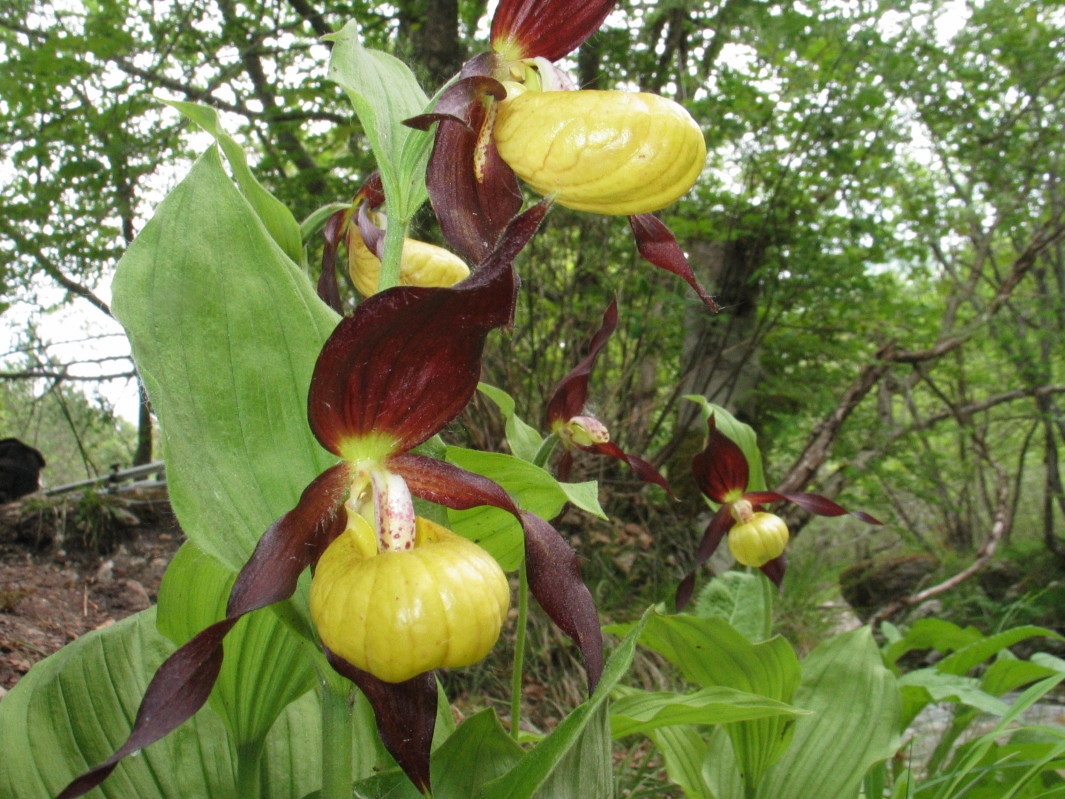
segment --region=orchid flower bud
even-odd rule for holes
[[[701,172],[707,155],[701,128],[681,105],[655,94],[614,91],[534,91],[515,83],[507,83],[508,95],[498,106],[493,137],[500,156],[520,177],[542,195],[553,195],[558,203],[573,209],[613,215],[631,215],[654,212],[674,202],[690,189]]]
[[[784,521],[776,515],[757,511],[748,522],[735,525],[728,532],[728,542],[729,550],[738,562],[746,566],[760,567],[783,554],[789,538],[789,531]]]
[[[591,447],[597,444],[604,444],[610,441],[609,431],[599,419],[591,416],[576,416],[560,427],[560,437],[579,447]]]
[[[310,602],[312,618],[326,647],[355,666],[388,683],[399,683],[436,668],[469,666],[485,657],[498,639],[509,605],[509,585],[498,563],[479,546],[426,519],[418,518],[413,549],[402,551],[371,549],[375,534],[371,525],[358,514],[350,514],[348,528],[326,550],[318,562],[312,582]]]

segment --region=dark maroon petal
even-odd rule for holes
[[[586,357],[556,385],[545,413],[547,427],[557,421],[567,421],[573,417],[581,414],[587,401],[589,377],[600,352],[616,329],[618,322],[617,302],[615,298],[604,313],[602,325],[592,337]]]
[[[548,615],[579,647],[584,658],[591,692],[598,682],[603,666],[602,640],[595,603],[582,579],[576,554],[550,523],[533,514],[521,511],[505,491],[490,479],[435,459],[409,453],[389,458],[388,467],[404,477],[413,495],[459,510],[485,505],[497,507],[512,513],[521,523],[524,529],[526,562],[531,592]]]
[[[713,415],[708,418],[708,442],[705,449],[694,457],[692,462],[694,479],[700,490],[713,501],[720,504],[728,501],[727,495],[732,492],[742,492],[746,489],[749,477],[749,466],[746,458],[739,446],[717,429]]]
[[[644,482],[659,485],[667,491],[671,497],[675,497],[670,485],[652,464],[636,456],[630,455],[621,450],[617,445],[612,442],[593,445],[592,449],[596,452],[613,457],[626,463],[638,478]]]
[[[396,287],[371,296],[359,305],[353,316],[341,320],[320,353],[311,382],[308,407],[310,427],[324,448],[339,455],[346,440],[373,434],[390,438],[394,454],[411,449],[438,432],[463,409],[476,390],[485,338],[491,330],[512,323],[517,281],[512,266],[513,259],[537,229],[547,208],[541,202],[514,220],[491,255],[474,274],[452,288]]]
[[[758,568],[780,589],[786,570],[786,553],[781,555]]]
[[[656,217],[651,214],[641,214],[628,217],[633,230],[640,255],[651,264],[678,275],[692,287],[712,313],[718,313],[720,309],[714,300],[699,284],[685,255],[668,227]]]
[[[454,121],[471,130],[475,128],[472,115],[475,109],[486,95],[490,95],[496,100],[503,100],[506,96],[506,89],[499,81],[489,75],[476,75],[459,80],[441,93],[432,111],[403,121],[406,126],[424,131],[429,129],[434,122],[445,120]]]
[[[506,491],[491,479],[437,459],[411,453],[405,453],[389,458],[388,468],[403,477],[414,496],[457,510],[462,510],[488,505],[503,509],[520,518],[520,511]]]
[[[348,208],[337,212],[330,216],[325,225],[323,233],[325,242],[323,250],[322,269],[317,285],[318,296],[338,314],[343,313],[336,274],[336,254],[340,240],[346,227],[350,212]]]
[[[323,647],[331,666],[340,674],[355,684],[365,694],[373,709],[382,743],[416,787],[424,793],[430,792],[430,753],[437,712],[437,685],[434,672],[429,671],[400,683],[389,683],[357,668],[341,657]]]
[[[385,231],[374,223],[369,214],[371,208],[369,202],[362,202],[359,207],[355,222],[357,227],[357,233],[362,239],[365,246],[380,259],[383,253]],[[353,246],[349,241],[349,247]]]
[[[483,169],[479,178],[474,166],[476,145],[482,128],[486,123],[486,110],[483,101],[470,106],[469,126],[447,119],[439,122],[426,176],[427,189],[444,237],[455,251],[468,261],[478,264],[493,249],[507,225],[520,209],[523,201],[517,177],[508,165],[500,158],[492,137],[485,132],[487,139]]]
[[[225,636],[243,615],[293,596],[300,573],[317,559],[328,543],[343,531],[346,520],[340,509],[350,486],[350,467],[344,463],[332,467],[315,479],[303,493],[296,508],[283,516],[264,533],[251,557],[239,574],[230,594],[226,618],[206,628],[177,650],[160,666],[147,688],[128,739],[111,757],[73,781],[59,794],[59,799],[73,799],[96,787],[110,774],[121,759],[162,738],[192,716],[207,700],[219,673],[223,657],[222,643]]]
[[[385,198],[382,181],[379,171],[375,169],[370,174],[355,196],[353,202],[357,202],[364,199],[372,210],[384,204]]]
[[[603,663],[603,645],[597,610],[593,599],[583,580],[576,553],[552,525],[535,515],[523,512],[520,517],[525,531],[526,566],[531,593],[554,623],[578,645],[584,659],[590,692],[594,691],[602,673]]]
[[[678,587],[675,599],[676,611],[681,612],[687,605],[693,593],[696,570],[713,555],[727,532],[731,528],[733,521],[730,514],[729,506],[723,505],[715,514],[708,524],[696,554],[696,559],[694,567],[682,580]]]
[[[768,492],[751,492],[744,494],[744,498],[754,504],[760,504],[779,501],[789,501],[814,514],[823,516],[832,517],[850,514],[867,523],[877,525],[883,524],[878,520],[862,511],[849,511],[836,503],[820,495],[808,493],[780,493]]]
[[[495,50],[507,50],[508,55],[519,58],[543,57],[553,62],[572,52],[596,32],[614,7],[616,0],[587,0],[581,3],[570,0],[502,0],[494,15],[491,32],[491,41]],[[517,44],[518,52],[509,52],[508,43]]]

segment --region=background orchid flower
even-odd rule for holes
[[[617,327],[618,321],[617,302],[615,298],[605,312],[601,326],[593,336],[586,356],[556,386],[546,410],[546,423],[564,447],[557,468],[558,480],[565,481],[569,479],[575,449],[609,456],[626,463],[642,481],[659,485],[672,495],[672,489],[654,466],[639,457],[627,454],[611,441],[606,426],[598,419],[585,413],[590,375],[599,354]]]
[[[420,543],[411,498],[415,496],[459,510],[488,504],[511,512],[523,524],[529,587],[546,612],[582,650],[590,687],[595,687],[602,672],[602,640],[594,601],[581,579],[576,554],[548,522],[520,510],[502,488],[487,478],[410,451],[437,433],[463,409],[476,389],[484,343],[489,331],[511,323],[517,285],[511,261],[537,229],[547,208],[540,204],[513,221],[495,250],[472,277],[453,288],[398,287],[369,298],[339,324],[320,352],[309,391],[308,420],[318,442],[342,459],[309,483],[295,507],[267,529],[231,590],[226,617],[196,635],[161,665],[147,690],[128,740],[108,759],[74,781],[59,795],[64,799],[82,795],[105,779],[121,758],[161,738],[194,714],[207,700],[222,663],[222,640],[243,615],[292,596],[302,570],[317,563],[357,517],[371,527],[381,551],[412,555],[420,546],[433,547],[454,535],[424,524]],[[325,646],[332,667],[357,684],[371,701],[383,742],[413,782],[422,790],[429,787],[429,753],[437,707],[437,683],[430,670],[409,677],[402,671],[383,671],[385,679],[349,662]],[[477,546],[464,540],[448,557],[478,561],[473,568],[498,605],[502,603],[497,576],[487,572]],[[439,636],[431,612],[416,621],[427,634]],[[453,662],[446,654],[425,660],[426,668]],[[494,640],[497,630],[469,630],[469,634]],[[441,568],[424,589],[448,579]],[[482,640],[469,649],[487,651]],[[407,562],[418,570],[418,557]]]
[[[849,511],[823,496],[809,493],[788,493],[768,491],[748,491],[749,469],[747,458],[739,446],[716,427],[714,415],[708,417],[708,441],[705,449],[693,458],[693,473],[696,484],[709,499],[720,506],[708,524],[697,551],[695,568],[681,581],[676,593],[676,607],[679,612],[688,604],[693,592],[696,569],[712,556],[727,533],[730,550],[740,563],[758,568],[779,586],[786,570],[784,550],[788,537],[787,525],[776,515],[760,511],[761,504],[779,501],[789,501],[814,514],[831,517],[849,514],[869,524],[882,524],[877,519],[863,512]]]
[[[608,91],[581,91],[553,62],[573,51],[598,29],[613,8],[615,0],[502,0],[493,19],[490,50],[466,63],[457,82],[444,90],[432,112],[407,120],[406,124],[426,131],[433,122],[439,122],[427,173],[427,189],[446,240],[465,258],[475,261],[491,248],[508,221],[522,206],[518,174],[542,194],[563,205],[599,213],[628,215],[641,257],[687,281],[708,307],[717,312],[716,303],[698,283],[684,253],[667,227],[650,213],[669,204],[691,188],[705,161],[706,151],[700,128],[681,106],[655,95]]]

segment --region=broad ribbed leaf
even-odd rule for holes
[[[291,597],[296,588],[298,578],[344,528],[345,517],[338,512],[347,493],[350,481],[349,466],[344,463],[332,467],[317,478],[305,489],[297,506],[266,530],[251,557],[237,576],[229,596],[225,618],[204,629],[180,647],[159,667],[145,691],[128,738],[108,757],[70,783],[60,795],[61,799],[74,799],[101,783],[124,758],[159,740],[183,724],[206,703],[222,665],[223,657],[222,642],[238,621],[247,614]]]
[[[491,32],[491,41],[495,49],[503,51],[515,58],[542,57],[552,61],[558,60],[574,50],[595,33],[614,7],[616,0],[592,0],[575,4],[569,0],[502,0],[494,14]]]
[[[970,706],[992,715],[1003,716],[1008,710],[1007,704],[980,688],[978,680],[942,672],[934,668],[924,668],[909,672],[897,679],[902,699],[901,728],[907,727],[924,707],[933,702],[951,701]]]
[[[250,205],[228,178],[214,147],[195,164],[187,177],[167,196],[119,264],[114,281],[114,312],[128,332],[135,358],[163,432],[170,498],[183,529],[196,546],[232,571],[241,569],[265,529],[296,503],[304,486],[336,460],[315,443],[305,422],[307,389],[317,355],[338,317],[320,301],[308,279],[277,246]]]
[[[725,686],[713,686],[692,693],[629,691],[611,706],[611,725],[613,737],[618,738],[633,734],[645,734],[661,727],[681,725],[715,725],[784,715],[791,716],[803,715],[809,712],[780,701]]]
[[[504,416],[506,438],[512,454],[517,457],[529,462],[534,461],[543,443],[543,438],[537,430],[529,425],[516,414],[514,399],[506,391],[482,382],[478,384],[478,390],[487,396],[497,405]]]
[[[887,663],[892,664],[910,651],[928,649],[935,649],[943,653],[966,647],[982,640],[986,637],[974,627],[962,628],[948,621],[930,618],[917,620],[906,632],[904,636],[891,643],[884,649],[883,656]]]
[[[1053,630],[1044,627],[1032,625],[1024,625],[995,634],[957,650],[937,663],[936,668],[940,671],[961,676],[1010,646],[1033,637],[1045,637],[1055,639],[1059,641],[1063,640],[1062,636]]]
[[[102,630],[88,634],[36,665],[0,703],[0,795],[22,799],[53,799],[73,777],[109,754],[118,740],[130,729],[140,699],[155,669],[175,648],[155,628],[154,608]],[[179,799],[235,795],[236,765],[223,723],[212,711],[206,709],[165,739],[145,750],[140,757],[127,759],[92,795],[112,799]],[[299,799],[318,785],[321,769],[318,751],[318,708],[313,694],[287,707],[268,737],[259,775],[265,796],[278,799]]]
[[[195,103],[163,100],[216,139],[229,161],[241,190],[274,240],[295,264],[305,264],[306,260],[300,226],[288,208],[261,185],[250,170],[244,150],[222,127],[216,109]]]
[[[680,614],[673,616],[654,615],[650,618],[641,638],[641,644],[658,652],[676,665],[687,679],[703,687],[726,686],[783,702],[790,702],[799,682],[799,663],[790,645],[780,636],[759,644],[752,644],[721,619],[706,619]],[[733,723],[726,728],[742,772],[752,784],[757,784],[768,767],[780,757],[790,740],[794,719],[785,716]],[[801,702],[795,701],[797,707],[805,707]]]
[[[668,778],[682,788],[687,799],[724,799],[724,797],[715,797],[702,774],[702,767],[707,755],[708,746],[700,731],[688,726],[662,728],[651,731],[650,737],[663,758]]]
[[[833,637],[819,646],[802,662],[802,682],[794,697],[795,704],[813,711],[812,715],[801,717],[797,720],[791,745],[759,786],[757,799],[850,799],[857,796],[862,777],[872,765],[893,755],[899,746],[900,698],[895,678],[883,665],[869,626]]]
[[[758,574],[739,571],[728,571],[713,578],[701,591],[692,610],[693,615],[708,618],[714,617],[723,619],[752,643],[757,643],[767,640],[771,636],[773,591],[768,580]]]
[[[357,23],[351,20],[341,31],[326,37],[334,43],[327,77],[345,90],[358,116],[375,155],[388,204],[388,212],[403,222],[408,222],[426,198],[424,173],[419,162],[419,152],[428,146],[429,134],[402,125],[402,121],[421,113],[429,102],[410,69],[401,61],[390,54],[365,48],[360,43]]]
[[[434,754],[431,768],[435,799],[470,799],[481,786],[505,773],[521,759],[524,750],[502,728],[494,710],[486,709],[465,720]]]

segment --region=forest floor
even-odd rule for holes
[[[101,495],[90,504],[73,500],[48,500],[32,497],[0,507],[0,697],[4,694],[38,661],[86,633],[110,625],[154,603],[165,568],[184,539],[163,491],[156,490],[118,497]],[[97,554],[90,542],[107,553]]]

